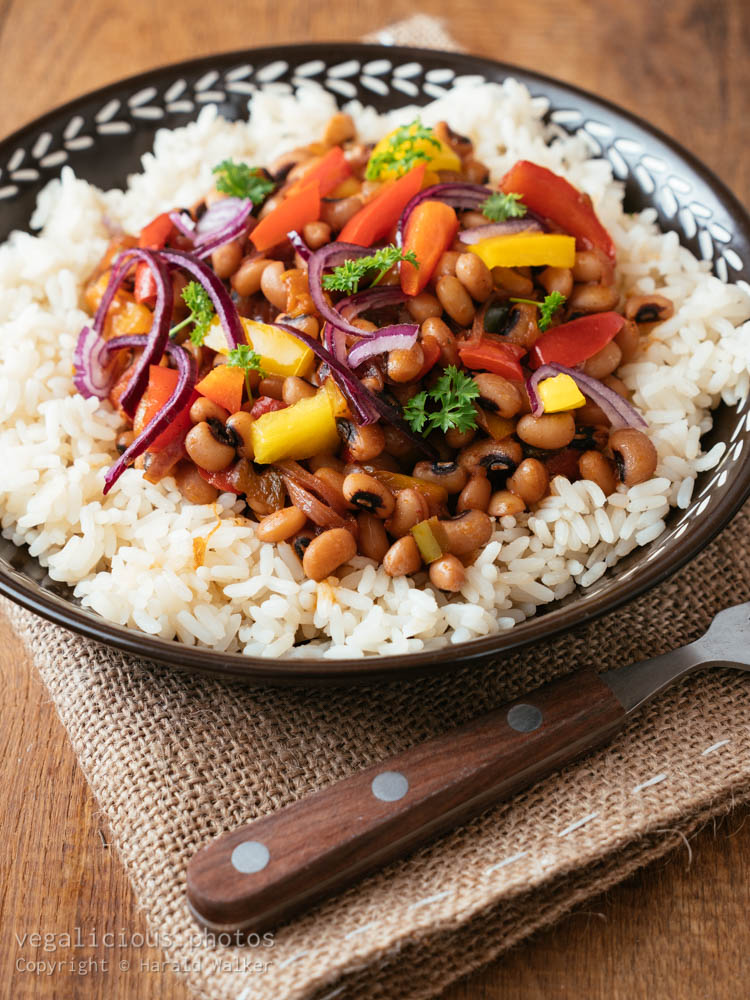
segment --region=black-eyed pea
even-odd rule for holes
[[[439,259],[431,277],[432,284],[436,284],[443,276],[451,275],[455,276],[455,271],[456,263],[460,254],[458,251],[453,251],[449,250],[444,252]]]
[[[189,411],[190,420],[194,425],[212,418],[218,420],[222,423],[226,423],[229,416],[228,411],[213,401],[203,396],[199,396],[192,404]]]
[[[478,471],[493,472],[513,471],[521,461],[523,457],[522,446],[512,438],[506,438],[499,441],[495,441],[491,439],[481,439],[470,444],[461,450],[457,457],[458,464],[465,468],[470,475]]]
[[[350,114],[342,112],[337,112],[332,115],[327,124],[323,134],[323,142],[328,146],[339,145],[356,137],[356,130],[354,122]]]
[[[357,550],[357,545],[351,532],[344,528],[334,528],[324,531],[312,540],[306,547],[302,561],[305,574],[311,579],[319,582],[331,575],[334,571],[354,557]]]
[[[492,532],[492,522],[487,514],[479,510],[473,509],[462,513],[453,518],[441,520],[440,524],[450,553],[460,557],[484,546],[490,539]]]
[[[188,455],[196,465],[210,472],[220,471],[228,467],[236,457],[235,447],[231,445],[226,441],[217,439],[217,435],[222,435],[226,427],[218,421],[203,421],[194,425],[187,434],[185,440],[185,448]]]
[[[283,261],[272,261],[263,269],[260,280],[260,288],[267,300],[279,310],[285,310],[287,301],[287,287],[282,277],[286,269]]]
[[[625,364],[632,360],[638,352],[640,344],[640,331],[635,321],[627,319],[623,327],[614,339],[615,344],[620,348],[621,354],[621,363]]]
[[[267,515],[257,524],[256,535],[261,542],[280,542],[288,539],[300,532],[306,523],[307,519],[306,515],[295,506],[282,508]]]
[[[384,451],[386,439],[382,426],[378,423],[366,425],[360,425],[351,420],[344,418],[336,418],[336,424],[339,435],[346,445],[352,461],[357,462],[367,462],[377,457]]]
[[[251,296],[257,293],[261,287],[261,278],[265,268],[273,262],[265,258],[257,258],[249,257],[242,261],[239,267],[231,276],[231,286],[241,296]]]
[[[650,439],[642,432],[634,428],[622,428],[610,434],[609,445],[614,457],[618,478],[627,486],[632,486],[650,479],[656,468],[658,458],[656,450]]]
[[[379,564],[383,559],[390,546],[389,540],[382,520],[367,512],[361,511],[357,516],[358,533],[359,537],[358,546],[359,552],[364,556],[373,560]]]
[[[528,458],[523,460],[513,474],[506,482],[507,489],[519,496],[527,506],[537,502],[543,498],[547,492],[549,485],[549,475],[545,465],[536,458]]]
[[[464,159],[462,166],[464,177],[468,183],[477,184],[485,184],[489,178],[489,170],[485,164],[471,156]]]
[[[586,283],[606,281],[608,284],[613,273],[610,263],[600,251],[590,250],[576,251],[575,262],[571,272],[575,282]]]
[[[480,373],[474,376],[474,381],[480,393],[480,399],[483,405],[496,412],[502,417],[510,419],[515,416],[521,411],[523,404],[522,394],[518,386],[511,381],[499,375],[488,373]]]
[[[589,450],[582,453],[579,459],[579,468],[580,474],[583,479],[592,481],[598,485],[607,497],[616,491],[617,480],[612,462],[600,452],[595,450]]]
[[[417,544],[412,535],[408,534],[394,542],[389,548],[385,554],[382,562],[383,568],[389,576],[394,577],[409,575],[418,571],[422,565],[422,561]]]
[[[224,279],[230,278],[238,269],[242,261],[242,248],[241,243],[237,240],[232,240],[218,247],[211,255],[211,264],[214,271],[219,278]]]
[[[510,292],[514,296],[527,297],[534,291],[534,284],[532,280],[520,274],[515,269],[499,266],[493,268],[491,272],[493,279],[493,283],[498,287]]]
[[[570,268],[552,267],[550,266],[540,273],[538,280],[548,294],[553,292],[557,292],[567,298],[571,293],[573,286],[573,276]]]
[[[640,324],[647,324],[661,322],[671,317],[674,313],[674,304],[668,297],[653,293],[649,295],[641,295],[629,296],[625,304],[625,314],[626,318]]]
[[[489,269],[482,259],[476,254],[468,252],[460,255],[456,262],[456,277],[473,299],[479,302],[486,302],[493,290],[494,285],[492,275]]]
[[[219,494],[219,490],[204,479],[192,462],[184,461],[179,463],[173,473],[176,484],[182,495],[188,502],[196,504],[209,504],[214,502]]]
[[[343,482],[343,493],[346,500],[352,503],[357,507],[384,519],[390,517],[394,509],[395,502],[393,495],[387,486],[374,477],[364,473],[353,472],[347,475]]]
[[[277,375],[268,375],[260,380],[258,387],[258,392],[260,396],[264,396],[281,401],[283,400],[283,394],[285,378]]]
[[[412,473],[414,477],[442,486],[450,494],[460,493],[466,484],[468,477],[466,470],[455,462],[447,461],[432,462],[428,461],[421,461],[415,465]]]
[[[538,417],[528,414],[521,417],[517,424],[516,431],[521,440],[533,447],[550,450],[554,450],[566,447],[573,439],[575,435],[575,419],[572,413],[568,412],[560,413],[545,413]]]
[[[225,424],[232,430],[239,442],[237,449],[240,456],[251,462],[254,457],[254,452],[251,433],[251,429],[254,419],[250,413],[246,411],[240,410],[230,416]]]
[[[440,348],[440,363],[444,368],[450,365],[457,365],[459,361],[458,346],[455,336],[445,322],[440,317],[429,317],[421,323],[420,336],[423,342],[434,340]]]
[[[471,428],[461,432],[457,428],[452,428],[445,433],[445,439],[448,446],[454,449],[459,450],[465,447],[473,441],[476,435],[476,428]]]
[[[429,318],[442,316],[442,307],[438,299],[429,292],[424,291],[419,294],[409,299],[406,304],[407,310],[414,321],[421,324]]]
[[[309,247],[313,250],[318,249],[330,241],[331,237],[331,227],[326,223],[321,221],[309,222],[303,227],[302,234],[304,240]]]
[[[490,499],[487,511],[488,514],[495,517],[514,516],[524,511],[526,506],[522,498],[516,494],[508,490],[500,490],[493,493]]]
[[[358,194],[347,197],[334,199],[324,197],[321,201],[321,218],[333,231],[339,232],[344,226],[363,206],[363,200]]]
[[[281,313],[275,317],[274,322],[280,322],[288,324],[298,329],[313,339],[318,339],[320,330],[318,319],[310,313],[293,316],[286,313]]]
[[[400,538],[404,536],[417,524],[430,516],[430,507],[426,498],[419,490],[412,488],[400,490],[395,499],[394,509],[391,515],[385,522],[386,531],[394,538]]]
[[[492,492],[492,485],[482,469],[472,474],[459,496],[456,506],[456,514],[471,510],[486,511]]]
[[[458,592],[466,581],[466,571],[460,559],[452,554],[447,554],[431,563],[428,570],[430,582],[439,589],[450,592]]]
[[[436,282],[436,294],[443,308],[454,321],[461,327],[469,327],[474,319],[475,308],[471,297],[462,283],[455,275],[445,275]]]
[[[424,355],[421,345],[417,342],[409,348],[390,350],[387,356],[386,372],[389,379],[397,383],[407,383],[417,378],[424,364]]]
[[[621,362],[622,352],[614,340],[607,344],[583,363],[582,370],[586,375],[600,380],[605,378],[617,369]]]
[[[618,289],[613,285],[587,284],[577,284],[573,289],[567,301],[567,306],[574,312],[596,312],[612,310],[616,306],[619,299]]]
[[[314,474],[316,478],[343,497],[343,484],[345,477],[343,470],[325,466],[318,469]],[[352,505],[349,506],[354,509]]]
[[[303,379],[296,376],[288,376],[283,380],[282,389],[282,399],[287,405],[291,405],[303,398],[310,398],[316,394],[316,389],[308,382]]]

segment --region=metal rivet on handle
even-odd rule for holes
[[[387,771],[379,774],[374,778],[371,784],[371,789],[374,796],[381,801],[390,802],[401,800],[407,794],[409,787],[408,780],[402,773]]]
[[[542,712],[535,706],[527,704],[519,704],[514,706],[508,711],[507,718],[508,725],[517,732],[527,733],[535,730],[542,724],[543,718]]]
[[[236,870],[244,874],[257,873],[266,867],[270,859],[270,853],[265,845],[256,841],[246,841],[234,848],[231,857],[231,863]]]

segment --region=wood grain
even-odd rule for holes
[[[212,841],[194,856],[187,868],[188,901],[209,930],[260,933],[281,923],[330,893],[347,887],[369,872],[398,859],[435,836],[471,820],[493,804],[517,793],[576,757],[608,741],[623,726],[627,715],[618,699],[588,666],[526,694],[522,701],[496,708],[441,736],[428,740]],[[271,855],[260,869],[239,877],[232,853],[246,842],[261,844]],[[389,801],[376,794],[374,782],[385,773],[408,779],[408,789]],[[528,721],[528,711],[539,718]]]
[[[106,844],[107,834],[47,696],[6,622],[0,624],[0,997],[81,1000],[187,1000],[187,990],[176,975],[160,969],[161,951],[132,942],[130,948],[89,947],[51,952],[16,941],[31,932],[108,931],[131,938],[146,931],[121,866]],[[458,43],[467,49],[544,72],[596,92],[640,114],[681,141],[720,175],[742,200],[750,200],[750,159],[745,155],[750,67],[750,9],[745,0],[673,0],[669,3],[548,0],[490,2],[475,0],[421,0],[420,10],[442,17]],[[484,971],[447,990],[447,1000],[577,1000],[581,997],[629,1000],[640,997],[727,1000],[746,995],[750,941],[747,917],[750,852],[748,810],[741,811],[691,840],[692,862],[683,848],[527,942]],[[356,38],[404,15],[403,4],[381,0],[374,19],[370,3],[333,4],[330,0],[227,0],[212,9],[197,0],[154,5],[153,0],[67,0],[0,0],[0,136],[54,106],[93,88],[162,63],[228,49],[282,42]],[[38,960],[69,962],[71,958],[100,965],[83,973],[64,967],[49,976],[19,970],[16,965]]]

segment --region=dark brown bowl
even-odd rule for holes
[[[425,104],[457,76],[469,75],[497,82],[511,75],[550,101],[550,117],[569,132],[582,128],[626,185],[626,207],[631,211],[654,206],[663,229],[676,231],[682,244],[713,264],[714,271],[725,281],[750,280],[750,218],[734,196],[706,167],[664,134],[612,104],[554,80],[487,59],[428,50],[355,44],[327,44],[266,48],[225,54],[171,66],[127,79],[72,102],[43,116],[0,143],[1,241],[14,228],[27,228],[38,191],[67,162],[85,179],[105,188],[123,184],[128,174],[138,169],[140,156],[151,147],[156,128],[186,124],[209,101],[228,118],[243,117],[252,87],[292,83],[302,77],[320,82],[341,101],[355,97],[383,111],[405,103]],[[344,684],[392,679],[449,668],[457,663],[497,661],[505,652],[584,624],[656,585],[693,557],[723,528],[750,493],[750,421],[746,399],[735,410],[722,405],[714,414],[714,427],[703,443],[708,447],[721,440],[729,445],[718,467],[700,476],[689,509],[671,512],[665,534],[631,553],[593,585],[543,609],[508,632],[435,651],[349,660],[301,659],[266,660],[187,646],[114,625],[77,605],[69,588],[53,581],[25,549],[0,539],[0,592],[42,616],[106,644],[183,669],[271,684]]]

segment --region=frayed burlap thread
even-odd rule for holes
[[[198,946],[185,901],[185,868],[192,854],[214,836],[285,805],[586,663],[602,670],[661,653],[698,637],[721,608],[750,598],[750,511],[748,507],[688,569],[631,605],[558,640],[510,655],[498,665],[379,688],[314,692],[255,689],[193,677],[116,652],[50,624],[3,600],[1,604],[34,658],[101,809],[149,926],[173,942],[168,957],[188,968],[191,988],[208,1000],[426,1000],[562,914],[684,842],[700,826],[750,798],[750,678],[732,670],[707,671],[690,678],[639,713],[612,743],[279,929],[271,949],[250,956],[268,964],[262,975],[230,969],[249,949]],[[419,14],[373,35],[372,41],[450,49],[456,45],[439,22]]]
[[[565,637],[509,656],[499,665],[384,687],[355,690],[281,691],[208,681],[127,656],[71,634],[5,602],[5,608],[33,656],[104,814],[149,925],[176,941],[194,930],[184,899],[184,869],[193,852],[211,838],[472,717],[584,662],[603,670],[665,651],[699,636],[719,609],[750,597],[750,561],[736,557],[748,549],[750,507],[686,570],[633,604]],[[335,991],[340,998],[427,998],[581,901],[617,882],[641,865],[673,848],[705,821],[750,797],[750,681],[746,674],[724,669],[696,674],[640,712],[614,742],[281,928],[263,960],[270,963],[264,975],[212,971],[215,958],[232,962],[239,949],[196,949],[192,942],[171,948],[170,957],[204,967],[188,975],[191,985],[210,1000],[303,1000]]]

